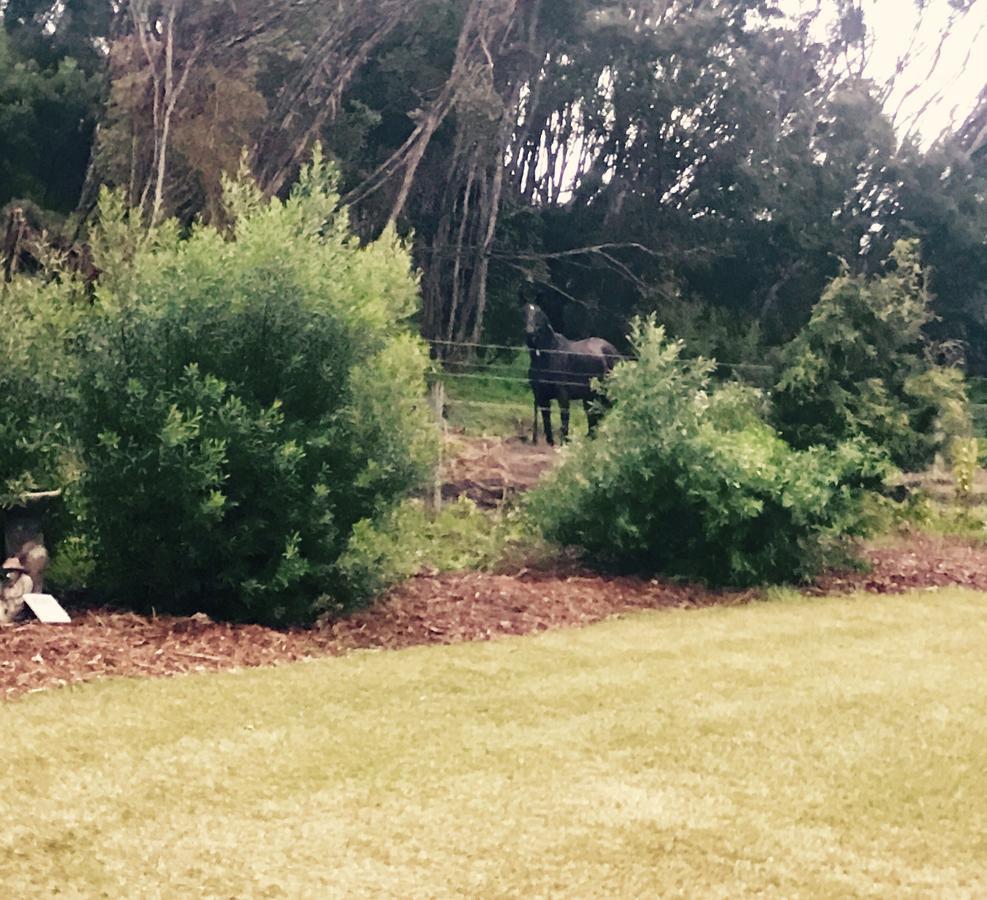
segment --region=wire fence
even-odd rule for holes
[[[445,371],[441,377],[446,378],[456,378],[513,383],[528,384],[528,378],[520,376],[505,376],[492,374]],[[563,380],[562,378],[550,378],[551,384],[558,386],[578,387],[586,385],[584,381]],[[560,370],[539,370],[539,374],[558,374],[571,377],[571,373]]]
[[[456,341],[444,339],[429,339],[429,343],[435,347],[465,350],[469,353],[479,350],[490,350],[498,352],[510,351],[516,354],[527,352],[531,349],[526,345],[510,345]],[[743,370],[773,372],[773,367],[765,364],[747,363],[733,363],[714,361],[716,369]],[[470,360],[468,357],[464,359],[456,358],[448,361],[454,365],[510,366],[506,364],[483,360]],[[572,350],[556,349],[540,349],[540,353],[550,356],[554,354],[571,354]],[[632,355],[616,353],[608,356],[619,361],[633,361],[637,358]],[[442,357],[440,352],[435,356]]]
[[[501,446],[501,439],[511,436],[523,442],[539,442],[540,411],[536,410],[528,374],[528,346],[443,340],[433,340],[433,354],[436,364],[431,378],[428,402],[440,427],[470,437],[497,438],[496,445]],[[712,375],[721,380],[732,379],[766,389],[775,382],[776,369],[768,364],[716,362]],[[437,468],[429,499],[433,508],[441,508],[447,463],[443,458]],[[987,436],[987,403],[970,403],[969,407],[976,436]],[[560,368],[539,368],[540,375],[559,376],[552,382],[563,387],[584,387],[586,382],[571,380],[571,370]],[[574,429],[586,429],[582,406],[577,400],[570,423]],[[636,358],[626,354],[615,354],[619,362],[631,362]],[[489,444],[484,444],[492,459],[498,465],[496,454]],[[484,358],[480,352],[497,351],[497,355]],[[541,350],[543,354],[572,352],[557,350]],[[448,352],[435,352],[434,344],[444,348]],[[443,441],[442,456],[447,452]],[[503,354],[512,354],[508,361]]]
[[[528,346],[432,339],[433,354],[439,362],[435,377],[445,388],[442,399],[442,414],[455,408],[522,413],[530,414],[533,408],[525,357],[529,350]],[[727,363],[715,362],[714,374],[736,378],[762,387],[771,381],[775,369],[768,365],[745,363]],[[586,382],[572,380],[572,371],[562,368],[541,368],[539,374],[549,376],[552,383],[562,387],[582,387]],[[610,354],[619,362],[632,362],[636,357],[626,354]],[[541,354],[572,354],[567,350],[542,349]],[[512,353],[513,362],[500,361],[499,354]],[[490,351],[498,354],[488,359],[478,357],[478,353]],[[491,396],[483,396],[484,386],[490,387]]]
[[[459,351],[454,354],[436,354],[436,366],[431,382],[442,385],[441,399],[431,397],[429,401],[437,410],[441,423],[459,429],[482,431],[488,433],[498,431],[520,433],[530,427],[535,403],[528,378],[527,346],[443,340],[431,340],[432,344]],[[776,376],[776,369],[768,364],[716,362],[713,375],[720,380],[733,379],[763,389],[771,388]],[[975,436],[987,438],[987,403],[972,402],[968,406]],[[571,372],[562,368],[539,369],[542,375],[560,376],[552,382],[563,387],[582,387],[586,382],[570,380]],[[504,361],[502,357],[478,358],[476,351],[512,352],[512,361]],[[616,354],[620,362],[633,361],[635,357],[625,354]],[[577,416],[581,416],[581,404],[577,401],[574,408]],[[541,353],[559,353],[568,351],[544,350]]]
[[[468,342],[437,339],[429,339],[429,343],[436,346],[454,348],[462,348],[468,350],[474,350],[478,349],[500,351],[514,351],[515,353],[530,350],[526,345],[510,345],[483,343]],[[633,360],[633,356],[615,353],[614,357],[621,360]],[[547,354],[572,352],[570,351],[546,349],[540,351]]]
[[[974,434],[981,436],[987,436],[987,404],[979,403],[969,403],[970,412],[973,422]]]
[[[439,339],[431,341],[435,366],[431,377],[428,402],[439,427],[467,436],[507,438],[512,436],[526,442],[539,442],[539,433],[544,427],[541,411],[536,409],[529,374],[528,346]],[[746,363],[715,363],[713,377],[737,379],[764,387],[773,381],[774,370],[771,366]],[[553,355],[572,354],[571,350],[542,349],[539,375],[559,387],[585,388],[586,383],[562,363],[552,365]],[[442,506],[447,467],[445,442],[428,501],[435,510]],[[588,425],[582,403],[577,400],[571,410],[571,433],[581,433]],[[619,363],[634,362],[634,356],[618,353],[609,355]],[[497,451],[487,449],[494,459]],[[550,415],[554,418],[561,412],[557,410]],[[560,417],[554,421],[561,426]]]

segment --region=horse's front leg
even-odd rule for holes
[[[537,445],[538,441],[538,420],[539,410],[537,398],[535,398],[533,404],[533,417],[532,440],[533,445]]]
[[[546,440],[549,445],[553,445],[554,443],[551,419],[551,399],[548,398],[539,400],[538,404],[541,411]]]
[[[558,401],[560,409],[561,431],[561,443],[564,444],[567,442],[568,438],[570,415],[570,403],[568,397],[559,397]]]

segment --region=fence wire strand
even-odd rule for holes
[[[443,372],[440,376],[442,378],[450,377],[455,378],[462,378],[484,380],[493,380],[518,384],[528,385],[529,381],[527,377],[513,376],[491,375],[472,373]],[[565,381],[553,379],[547,382],[555,386],[580,387],[586,387],[587,381]],[[571,375],[572,373],[565,372],[566,375]]]
[[[502,351],[513,351],[517,353],[531,350],[525,345],[507,345],[456,341],[441,339],[426,339],[430,344],[454,348],[475,349],[486,349]],[[716,360],[712,360],[716,367],[738,370],[765,371],[773,370],[770,365],[753,363],[732,363]],[[503,366],[509,368],[508,364],[465,361],[453,361],[455,365],[492,366]],[[637,357],[625,354],[609,354],[610,358],[622,361],[635,361]],[[559,349],[543,349],[539,352],[546,354],[570,354],[574,351]]]
[[[444,361],[438,359],[440,366],[433,377],[444,384],[454,384],[453,379],[477,382],[499,382],[505,385],[523,386],[526,390],[531,386],[527,373],[518,372],[518,360],[512,363],[491,361],[476,358],[474,351],[509,351],[519,355],[531,350],[525,345],[513,345],[433,339],[428,343],[442,347],[469,351],[467,358]],[[523,413],[531,414],[534,404],[512,399],[499,400],[477,400],[462,398],[447,394],[443,399],[443,409],[465,408],[510,410],[519,415]],[[714,362],[717,369],[734,371],[736,373],[773,371],[771,366],[752,363],[730,363]],[[571,376],[572,372],[559,368],[538,370],[542,376]],[[586,382],[579,381],[550,379],[552,384],[565,387],[584,387]],[[624,354],[612,354],[611,358],[620,361],[634,361],[636,357]],[[542,349],[543,354],[572,354],[572,350]]]
[[[485,349],[520,352],[531,349],[525,345],[507,345],[452,341],[440,339],[427,339],[428,343],[456,348],[477,349]],[[622,354],[610,354],[611,358],[626,361],[635,360],[634,356]],[[541,353],[552,354],[572,353],[574,351],[555,349],[542,349]]]

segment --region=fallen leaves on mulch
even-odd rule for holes
[[[313,651],[297,635],[256,626],[238,626],[216,623],[201,615],[188,618],[149,617],[103,609],[73,610],[71,625],[44,625],[36,621],[0,627],[0,688],[7,697],[51,686],[84,681],[104,675],[162,676],[188,672],[270,664],[298,659]]]
[[[864,554],[870,569],[865,572],[834,572],[820,578],[809,592],[819,594],[863,590],[875,593],[898,593],[913,589],[959,586],[987,591],[987,547],[959,539],[939,538],[917,534],[888,545],[870,547]]]
[[[374,607],[312,629],[279,631],[258,626],[215,623],[200,614],[189,618],[147,617],[104,610],[73,610],[72,624],[52,627],[35,622],[0,627],[0,692],[7,697],[108,675],[153,676],[266,665],[369,648],[395,649],[420,644],[449,644],[589,624],[617,614],[644,609],[700,607],[748,602],[756,592],[717,592],[698,587],[630,577],[609,578],[579,573],[524,572],[514,575],[474,573],[417,576],[393,590]],[[959,585],[987,590],[987,549],[961,542],[915,537],[896,545],[869,550],[872,569],[866,573],[835,573],[819,580],[812,593],[836,592],[861,589],[885,594],[914,588]]]
[[[7,697],[107,675],[155,676],[266,665],[369,648],[392,649],[431,643],[449,644],[593,623],[621,612],[650,608],[673,607],[685,608],[744,601],[751,594],[723,593],[641,579],[528,573],[511,576],[476,573],[415,576],[389,593],[371,609],[309,629],[275,630],[259,626],[218,623],[201,614],[187,618],[142,616],[103,609],[74,611],[72,624],[51,627],[34,621],[0,628],[0,689]]]
[[[373,607],[325,626],[334,638],[334,646],[341,650],[372,648],[394,649],[411,645],[431,643],[445,644],[489,639],[501,635],[515,635],[589,624],[623,612],[662,608],[691,608],[744,602],[753,598],[754,592],[717,592],[698,587],[630,577],[607,578],[591,575],[561,576],[538,572],[511,576],[475,573],[422,576],[410,579]]]

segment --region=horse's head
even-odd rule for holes
[[[544,346],[548,338],[553,332],[548,317],[537,305],[529,303],[524,305],[523,312],[525,323],[525,340],[528,346],[533,349]]]

